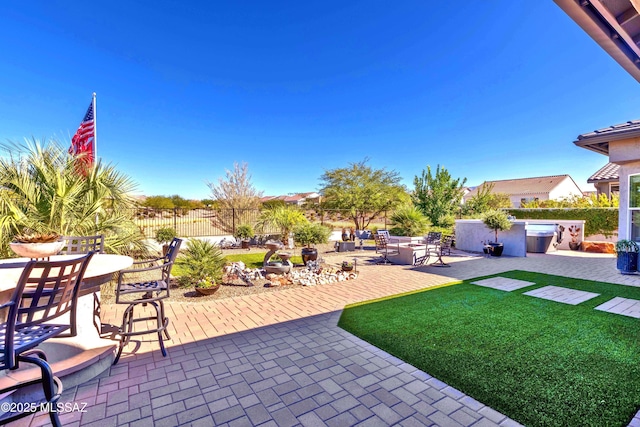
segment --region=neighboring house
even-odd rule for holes
[[[620,166],[613,163],[608,163],[592,175],[587,181],[589,183],[594,184],[598,196],[605,194],[610,199],[612,194],[619,194],[620,190],[619,179],[619,172]]]
[[[308,192],[306,193],[299,193],[287,195],[275,196],[265,196],[261,198],[261,202],[265,203],[264,202],[272,200],[281,200],[288,204],[296,205],[300,206],[306,203],[311,203],[318,204],[320,201],[320,194],[313,192]]]
[[[508,195],[511,201],[513,207],[519,207],[524,203],[530,202],[536,200],[542,201],[547,200],[560,200],[576,196],[582,196],[582,191],[572,178],[568,175],[556,175],[542,177],[526,178],[492,181],[486,181],[466,194],[463,198],[465,202],[476,195],[480,189],[487,185],[493,185],[492,193],[503,193]]]

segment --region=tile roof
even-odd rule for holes
[[[591,176],[587,181],[589,183],[601,182],[612,181],[619,181],[619,170],[620,166],[616,164],[612,163],[608,163],[600,169]]]
[[[640,120],[632,120],[624,123],[619,124],[610,126],[580,135],[578,136],[578,140],[586,139],[604,135],[611,135],[640,130]]]
[[[603,154],[608,155],[609,149],[609,142],[636,137],[640,137],[640,120],[632,120],[620,124],[614,125],[579,135],[574,143],[578,146]]]
[[[493,184],[493,193],[519,194],[530,194],[549,193],[566,178],[573,179],[567,174],[563,175],[559,175],[539,177],[504,180],[492,181],[486,181],[482,184],[471,191],[464,197],[471,197],[475,195],[482,186]],[[579,188],[576,183],[576,187]]]

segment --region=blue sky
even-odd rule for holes
[[[474,2],[405,1],[240,2],[176,1],[90,2],[34,1],[0,3],[0,140],[19,141],[26,137],[71,139],[89,105],[92,92],[97,92],[98,155],[137,181],[140,194],[173,195],[199,199],[209,197],[208,181],[215,181],[237,162],[247,162],[256,187],[267,195],[318,190],[322,172],[368,158],[370,166],[398,171],[408,188],[426,166],[444,165],[454,177],[466,177],[470,186],[482,181],[569,173],[583,188],[589,176],[608,161],[606,157],[576,147],[572,142],[580,133],[638,118],[640,86],[550,0],[532,2],[505,0]]]

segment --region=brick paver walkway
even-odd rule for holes
[[[342,308],[347,304],[425,288],[454,281],[517,269],[639,286],[640,279],[617,274],[612,257],[588,258],[535,254],[526,258],[445,257],[451,268],[365,265],[360,268],[360,276],[356,281],[240,297],[206,303],[172,303],[168,305],[172,340],[168,342],[169,356],[162,358],[156,341],[144,342],[132,355],[133,343],[127,347],[119,364],[98,378],[64,393],[62,402],[88,402],[87,412],[62,414],[61,419],[68,426],[161,426],[165,425],[224,426],[329,426],[372,425],[509,426],[518,424],[479,402],[336,327]],[[105,306],[102,319],[118,325],[121,307]],[[46,415],[40,414],[30,419],[18,421],[14,425],[42,425],[48,422]],[[640,425],[640,417],[631,422]],[[366,258],[374,255],[359,253]]]

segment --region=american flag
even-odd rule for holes
[[[77,160],[82,162],[84,166],[89,167],[94,163],[95,157],[95,133],[94,116],[93,101],[89,107],[78,129],[72,139],[71,146],[69,149],[69,153],[73,155],[84,155]]]

